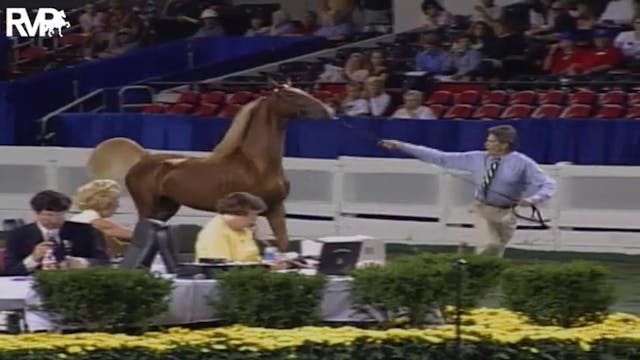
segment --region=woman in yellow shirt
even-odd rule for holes
[[[224,259],[236,262],[251,262],[260,261],[260,255],[258,247],[254,240],[252,228],[255,224],[258,215],[266,210],[266,205],[261,198],[245,192],[238,192],[230,194],[219,200],[217,207],[218,214],[199,232],[195,246],[195,260],[206,258]]]

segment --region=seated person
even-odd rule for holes
[[[423,99],[423,92],[416,90],[409,90],[404,95],[404,104],[391,115],[391,118],[416,119],[435,119],[437,118],[433,112],[429,107],[422,105]]]
[[[447,60],[449,72],[454,73],[449,77],[454,80],[460,80],[470,75],[477,68],[481,61],[482,57],[479,51],[471,48],[472,40],[470,36],[464,34],[459,36],[455,43],[454,43]]]
[[[543,63],[543,70],[552,74],[566,74],[570,75],[575,73],[572,69],[582,62],[587,54],[584,49],[576,47],[573,34],[569,33],[564,33],[560,35],[560,41],[557,43],[551,46]]]
[[[440,47],[440,41],[437,35],[433,34],[428,34],[423,37],[422,44],[424,50],[416,55],[415,60],[415,71],[425,71],[434,74],[443,74],[446,70],[447,52]]]
[[[364,98],[363,93],[363,87],[361,83],[357,82],[351,82],[346,85],[346,92],[344,97],[341,103],[340,113],[349,116],[357,116],[368,115],[370,112],[369,106],[369,102]]]
[[[365,88],[366,98],[369,103],[370,115],[375,116],[384,116],[387,112],[391,103],[391,99],[390,95],[385,92],[384,85],[384,80],[378,77],[369,77],[365,83]]]
[[[579,63],[571,68],[570,70],[577,74],[588,74],[605,73],[619,65],[623,58],[623,54],[621,50],[613,45],[613,33],[607,29],[599,29],[595,31],[593,43],[594,43],[594,47],[586,50],[584,55]]]
[[[104,51],[97,55],[101,58],[107,58],[123,54],[136,49],[140,46],[139,42],[135,38],[135,36],[132,30],[128,28],[121,28],[117,33],[114,39],[112,44]]]
[[[262,199],[246,192],[236,192],[228,195],[218,201],[217,208],[218,213],[198,234],[195,246],[195,261],[205,258],[225,259],[234,262],[256,262],[261,260],[259,249],[254,239],[252,229],[259,214],[266,210],[266,205]]]
[[[104,263],[107,259],[107,255],[95,239],[88,239],[76,232],[65,230],[65,215],[71,205],[71,199],[62,193],[50,190],[44,190],[33,196],[30,202],[32,208],[35,213],[36,222],[22,226],[8,233],[6,242],[5,257],[5,275],[27,275],[40,268],[43,259],[49,250],[53,250],[60,268],[85,268],[92,264]]]
[[[92,181],[80,187],[77,191],[74,199],[76,206],[81,212],[68,220],[72,222],[77,222],[90,224],[104,235],[106,246],[106,250],[110,258],[118,257],[123,255],[133,235],[132,230],[122,226],[110,219],[119,207],[120,187],[116,181],[105,179]]]

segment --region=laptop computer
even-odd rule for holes
[[[362,241],[349,241],[345,242],[325,242],[322,247],[317,272],[326,275],[332,275],[343,276],[353,269],[354,269],[359,259],[362,247]]]

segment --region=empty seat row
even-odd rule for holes
[[[449,107],[441,104],[431,104],[430,107],[434,113],[438,118],[451,119],[507,119],[530,118],[540,119],[547,118],[589,118],[612,119],[627,118],[640,119],[640,104],[635,105],[628,107],[616,104],[606,104],[598,106],[593,106],[586,104],[572,104],[568,106],[563,106],[555,104],[545,104],[537,106],[525,104],[516,104],[508,106],[496,104],[485,104],[477,106],[466,104],[457,104]]]
[[[550,90],[542,93],[531,90],[519,91],[511,93],[504,90],[495,90],[489,91],[483,94],[477,90],[468,90],[455,94],[449,91],[440,90],[432,93],[426,101],[426,105],[440,104],[444,105],[461,104],[467,104],[472,105],[483,104],[512,105],[516,104],[535,105],[554,104],[558,105],[577,104],[602,104],[633,105],[640,104],[640,92],[630,93],[620,90],[614,90],[602,93],[598,93],[590,90],[580,90],[568,93],[562,90]]]

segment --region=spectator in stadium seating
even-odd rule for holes
[[[547,25],[533,27],[526,32],[526,35],[535,37],[541,40],[557,40],[557,35],[566,32],[574,32],[577,28],[577,19],[571,15],[568,10],[567,7],[563,1],[554,1],[549,8],[548,23]]]
[[[104,31],[105,27],[106,15],[102,12],[96,12],[95,5],[90,3],[85,5],[83,14],[79,16],[78,21],[83,33],[88,35],[92,35]]]
[[[490,43],[495,40],[495,34],[493,28],[487,22],[479,21],[472,24],[472,25],[469,29],[468,33],[472,38],[472,48],[479,51],[484,55],[486,50],[488,48]]]
[[[435,119],[437,118],[433,112],[429,107],[423,105],[423,92],[416,90],[410,90],[405,92],[403,98],[405,103],[391,115],[392,118],[418,119]]]
[[[115,213],[119,206],[119,198],[121,194],[120,187],[116,181],[105,179],[92,181],[78,188],[75,195],[75,205],[81,212],[71,217],[68,221],[75,222],[86,223],[90,224],[103,234],[106,242],[106,251],[110,258],[122,256],[133,236],[132,230],[122,226],[110,219]]]
[[[359,116],[366,115],[370,114],[369,102],[364,97],[362,83],[356,82],[351,82],[346,85],[346,91],[345,96],[341,103],[341,107],[340,113],[349,116]]]
[[[369,55],[369,63],[371,68],[370,71],[370,76],[375,76],[382,79],[386,81],[388,77],[387,54],[382,50],[373,50]]]
[[[564,33],[560,35],[560,41],[557,43],[551,46],[545,59],[543,65],[543,71],[553,74],[561,74],[574,75],[575,71],[574,68],[585,59],[586,53],[583,49],[576,47],[573,34],[569,33]]]
[[[575,41],[577,46],[584,47],[591,45],[594,29],[597,22],[597,18],[594,14],[594,11],[589,2],[582,0],[576,4],[575,19],[576,17],[576,30],[574,31]]]
[[[135,49],[141,45],[136,41],[134,37],[135,36],[132,30],[127,28],[123,28],[118,31],[114,40],[110,46],[97,56],[101,58],[106,58],[115,56],[120,55]]]
[[[477,254],[503,257],[505,247],[513,236],[517,226],[517,220],[512,208],[518,205],[529,207],[550,199],[556,191],[556,182],[543,171],[536,162],[525,155],[516,151],[517,143],[517,131],[510,125],[500,125],[489,128],[485,144],[486,151],[446,152],[423,146],[419,146],[395,140],[383,140],[380,144],[386,148],[402,151],[425,162],[449,169],[455,169],[469,172],[476,187],[475,198],[471,209],[475,227],[480,235],[475,250]]]
[[[428,34],[423,37],[422,45],[424,50],[417,54],[415,61],[416,70],[428,72],[434,74],[443,74],[446,70],[447,52],[440,47],[440,41],[437,35],[433,34]]]
[[[358,0],[320,0],[320,10],[321,14],[325,15],[330,12],[332,13],[331,17],[333,17],[337,23],[342,23],[353,24],[353,12],[356,8],[358,4]]]
[[[496,77],[509,78],[516,74],[527,73],[529,65],[526,58],[527,42],[522,33],[514,31],[514,25],[507,20],[503,19],[495,24],[494,29],[497,37],[489,43],[485,44],[483,49],[486,58],[482,61],[475,73],[486,78],[492,78]]]
[[[422,11],[424,15],[424,25],[421,30],[435,30],[447,27],[453,23],[453,18],[437,1],[433,0],[424,0],[421,6]]]
[[[361,0],[360,5],[363,11],[364,21],[365,24],[390,24],[392,19],[391,18],[392,0]]]
[[[196,32],[198,28],[198,18],[201,11],[197,0],[167,0],[160,16],[156,19],[152,20],[152,26],[159,42],[174,40],[190,36]]]
[[[296,29],[295,25],[292,22],[289,14],[283,10],[277,10],[272,13],[272,25],[270,31],[270,35],[274,36],[289,35],[294,33]]]
[[[546,27],[551,26],[552,20],[552,14],[551,7],[554,2],[551,0],[534,0],[529,3],[531,7],[529,11],[529,26],[528,33],[533,33],[537,30]]]
[[[358,82],[362,82],[370,75],[371,69],[371,65],[367,57],[363,53],[359,52],[355,52],[350,54],[349,58],[346,61],[344,67],[344,73],[345,77],[349,80]]]
[[[447,66],[448,72],[452,73],[449,77],[454,80],[460,80],[469,77],[476,70],[482,59],[481,53],[471,47],[472,41],[471,36],[463,34],[458,37],[453,45],[451,50],[448,55],[447,62]]]
[[[624,56],[625,67],[636,70],[640,68],[640,17],[635,17],[632,22],[633,30],[619,33],[614,41],[614,46],[621,50]]]
[[[85,233],[81,234],[65,226],[65,216],[71,205],[71,199],[64,194],[51,190],[45,190],[36,194],[31,198],[30,205],[35,214],[36,221],[15,229],[7,234],[4,263],[6,275],[27,275],[40,268],[42,260],[48,250],[53,249],[61,268],[85,268],[93,264],[103,264],[108,258],[97,239],[87,239]]]
[[[587,50],[580,63],[571,68],[578,74],[590,74],[605,73],[619,65],[623,57],[622,51],[614,46],[613,45],[613,34],[611,30],[606,29],[597,29],[594,34],[594,47]]]
[[[265,26],[265,20],[263,14],[259,13],[255,13],[251,18],[250,23],[250,28],[246,31],[245,36],[251,37],[252,36],[260,36],[269,35],[270,31],[271,30],[269,26]]]
[[[323,13],[321,20],[321,26],[315,31],[314,35],[326,37],[330,40],[342,40],[347,37],[353,33],[353,27],[352,23],[344,21],[341,22],[338,17],[338,13],[333,10],[328,10]]]
[[[204,259],[224,259],[228,261],[244,262],[251,261],[260,261],[259,249],[255,241],[253,230],[258,215],[266,210],[266,205],[261,198],[245,192],[236,192],[228,195],[217,202],[217,215],[201,229],[197,237],[195,248],[195,262]]]
[[[200,16],[200,20],[202,21],[202,25],[198,31],[192,37],[208,37],[225,36],[225,31],[218,21],[219,17],[217,11],[212,9],[208,9],[203,10]]]
[[[384,79],[377,77],[368,77],[365,82],[365,96],[369,103],[370,115],[375,116],[384,116],[387,112],[389,108],[391,101],[391,96],[384,91]]]
[[[477,5],[474,6],[474,12],[472,16],[472,21],[482,21],[486,22],[490,24],[497,22],[501,19],[502,9],[500,6],[495,5],[494,0],[479,0]]]
[[[307,11],[304,16],[301,20],[296,29],[294,33],[298,35],[307,36],[314,34],[318,30],[319,26],[318,21],[318,14],[313,11]]]
[[[131,30],[134,38],[138,38],[142,33],[142,20],[135,14],[131,8],[126,6],[119,0],[110,0],[109,4],[109,8],[106,13],[106,27],[107,31],[115,35],[120,30],[125,28]]]

